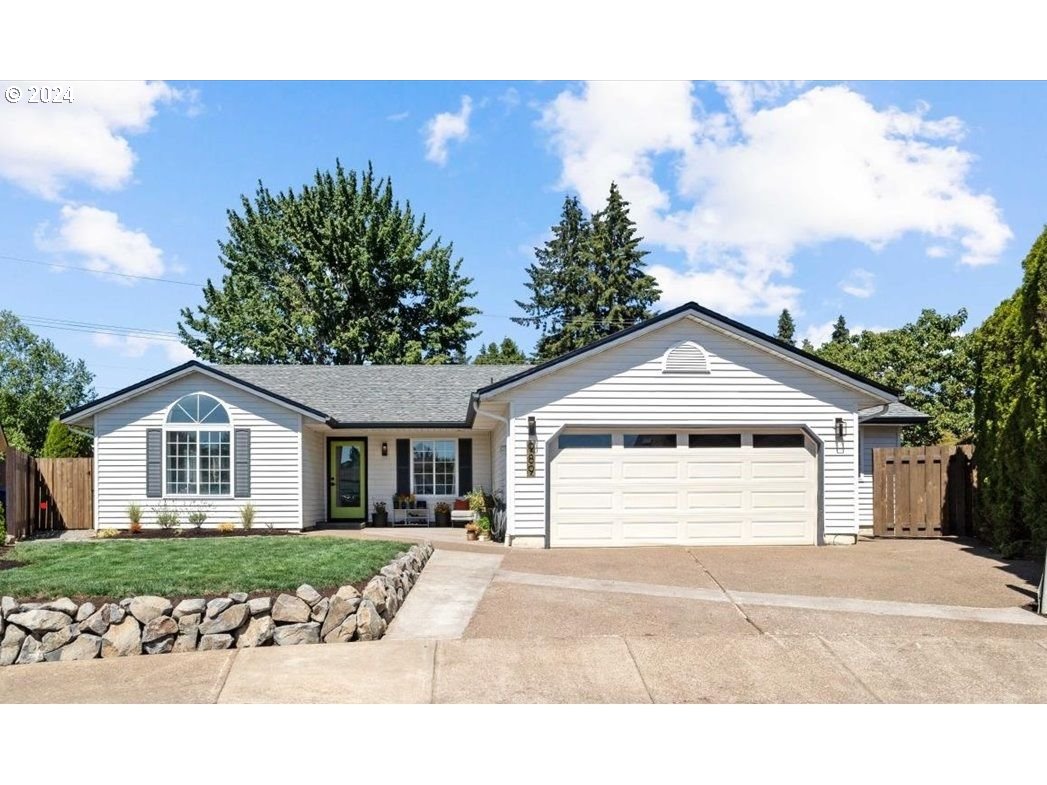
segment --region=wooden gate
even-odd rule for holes
[[[38,459],[8,447],[5,456],[6,486],[6,517],[8,534],[20,539],[39,532],[67,529],[91,529],[93,525],[93,486],[91,458]]]
[[[939,445],[923,447],[877,448],[873,450],[873,481],[874,535],[881,537],[927,537],[964,536],[973,534],[972,516],[976,477],[973,467],[973,445]]]

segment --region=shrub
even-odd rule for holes
[[[256,514],[256,510],[253,504],[249,503],[240,508],[240,519],[242,528],[249,531],[252,529],[255,521]]]
[[[170,529],[176,527],[179,523],[179,514],[177,510],[164,505],[154,509],[157,524],[163,529]]]
[[[235,531],[235,525],[230,522],[224,522],[217,525],[217,530],[222,534],[229,534]]]
[[[127,507],[126,514],[131,524],[136,524],[141,522],[142,511],[140,505],[132,501]]]
[[[188,523],[198,530],[201,529],[207,518],[207,513],[201,510],[195,510],[190,512],[187,517]]]
[[[61,458],[90,457],[92,450],[92,442],[90,438],[81,434],[75,433],[67,426],[56,419],[50,423],[41,452],[41,457],[48,458]]]
[[[94,536],[97,539],[105,539],[114,538],[119,535],[119,530],[112,528],[104,528],[97,531]]]
[[[136,521],[129,524],[129,530],[132,535],[141,533],[143,527],[141,523]]]
[[[6,542],[6,522],[4,506],[1,502],[0,505],[0,547]],[[2,464],[0,464],[0,470],[2,470]]]

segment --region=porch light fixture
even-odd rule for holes
[[[387,442],[383,442],[381,446],[381,454],[384,458],[388,455],[388,446]]]
[[[536,422],[535,417],[529,415],[528,420],[528,437],[531,441],[536,439]]]
[[[845,433],[845,428],[844,419],[841,417],[837,417],[835,420],[835,432],[837,440],[843,440]]]

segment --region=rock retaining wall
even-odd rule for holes
[[[88,601],[79,605],[68,597],[46,602],[21,603],[9,596],[0,599],[0,666],[48,661],[73,660],[264,646],[347,642],[381,638],[433,552],[431,543],[416,545],[381,569],[360,593],[354,586],[343,586],[328,598],[305,583],[292,594],[282,593],[274,597],[249,598],[245,592],[212,599],[186,599],[176,603],[159,596],[139,596],[96,606]]]

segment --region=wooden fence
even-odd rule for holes
[[[878,448],[873,450],[874,535],[880,537],[933,537],[973,535],[973,499],[976,488],[976,474],[973,467],[973,445],[940,445],[927,447]]]
[[[9,447],[5,454],[6,492],[6,522],[8,534],[20,539],[36,533],[69,529],[91,529],[93,525],[93,499],[92,458],[38,459]]]

